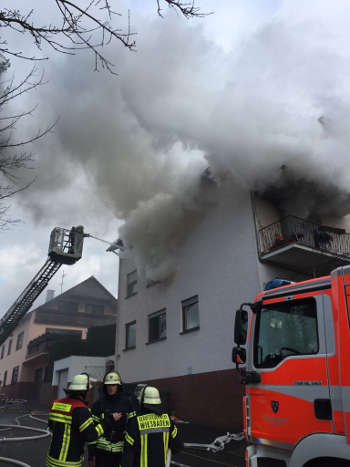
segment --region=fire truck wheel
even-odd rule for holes
[[[349,460],[347,460],[336,458],[332,458],[326,457],[328,458],[316,459],[314,460],[306,463],[303,467],[349,467],[350,463]]]

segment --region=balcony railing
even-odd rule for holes
[[[280,249],[288,245],[297,243],[317,250],[333,254],[337,256],[350,257],[350,234],[345,232],[345,230],[322,226],[300,218],[292,216],[288,216],[277,222],[271,224],[259,230],[258,235],[259,254],[262,256],[275,250]]]

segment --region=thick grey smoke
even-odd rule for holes
[[[236,42],[232,50],[226,43],[224,48],[204,34],[203,26],[192,26],[178,18],[171,16],[163,21],[142,18],[139,53],[133,54],[117,49],[119,76],[116,80],[104,74],[81,73],[83,58],[59,62],[50,77],[50,84],[45,91],[46,117],[61,116],[51,143],[55,149],[42,163],[47,172],[40,175],[36,187],[22,202],[31,208],[34,197],[38,219],[48,209],[42,201],[52,178],[58,191],[73,185],[83,172],[92,191],[82,193],[85,209],[89,209],[89,199],[98,196],[103,199],[115,216],[124,221],[120,235],[147,277],[154,280],[165,278],[173,271],[172,259],[188,231],[213,205],[218,194],[222,174],[246,188],[264,192],[274,186],[288,188],[302,187],[294,204],[282,207],[305,217],[320,209],[326,213],[341,203],[341,212],[349,212],[349,171],[347,165],[349,145],[350,95],[348,84],[350,68],[350,35],[347,22],[350,12],[350,4],[345,1],[310,0],[295,11],[295,1],[285,0],[275,13],[250,36]],[[70,199],[73,208],[78,200]],[[209,165],[211,174],[204,172]]]

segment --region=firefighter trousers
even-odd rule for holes
[[[121,464],[122,452],[113,452],[115,453],[104,452],[100,450],[96,450],[96,467],[117,467]]]

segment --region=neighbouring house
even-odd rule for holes
[[[175,274],[166,281],[151,283],[142,277],[131,257],[120,258],[116,358],[117,368],[127,381],[154,384],[169,395],[170,408],[178,417],[205,425],[233,431],[241,429],[241,402],[242,388],[231,358],[234,316],[241,303],[253,300],[266,282],[276,277],[297,281],[326,274],[336,267],[349,263],[350,247],[350,235],[346,230],[346,210],[330,215],[329,211],[316,220],[297,217],[280,206],[278,195],[252,193],[242,189],[223,186],[217,203],[191,231],[179,249],[175,260]]]
[[[71,355],[71,356],[55,361],[53,370],[52,387],[55,389],[54,396],[58,398],[65,397],[65,393],[64,390],[72,379],[74,375],[84,372],[88,373],[90,377],[94,378],[97,382],[101,383],[106,372],[114,368],[114,363],[111,367],[110,362],[114,360],[114,355],[106,356],[102,357],[92,356]],[[98,392],[99,386],[98,384],[96,393]]]
[[[0,392],[12,398],[21,398],[45,401],[51,398],[55,391],[51,387],[54,357],[63,358],[59,355],[67,356],[79,348],[79,354],[83,354],[88,345],[88,329],[103,326],[112,325],[113,330],[111,334],[115,334],[116,309],[117,301],[100,282],[92,276],[91,277],[28,313],[20,322],[13,332],[0,348],[0,375],[1,385]],[[97,351],[96,355],[102,355]]]

